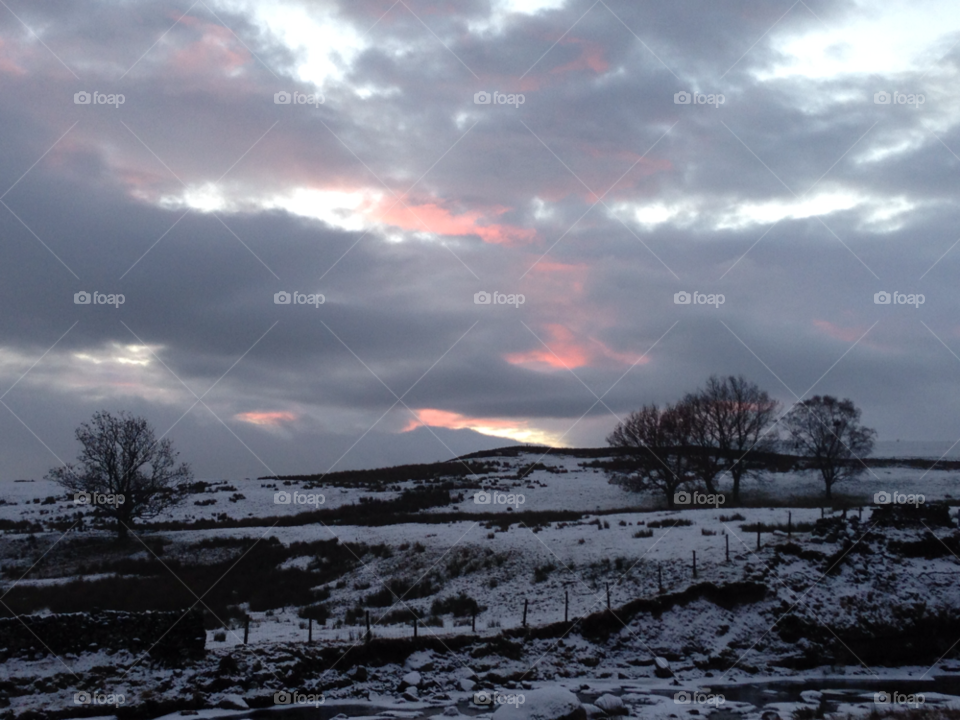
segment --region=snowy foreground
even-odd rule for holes
[[[309,625],[300,602],[258,610],[238,596],[234,609],[250,619],[246,639],[236,612],[209,625],[206,658],[170,666],[123,652],[96,651],[62,657],[36,652],[0,663],[0,717],[250,716],[258,707],[328,719],[337,715],[399,718],[496,712],[499,720],[569,720],[621,715],[673,718],[733,712],[746,718],[791,720],[922,706],[960,709],[960,578],[955,510],[942,513],[947,521],[885,522],[871,507],[877,491],[923,494],[926,506],[951,499],[958,488],[956,471],[879,467],[843,489],[847,510],[816,507],[820,488],[813,477],[786,473],[746,488],[748,498],[768,498],[774,507],[657,509],[657,499],[624,493],[580,456],[525,454],[501,458],[495,472],[457,478],[451,494],[463,500],[421,511],[421,521],[362,526],[330,522],[274,526],[275,519],[317,508],[273,503],[277,491],[323,493],[323,508],[343,508],[364,497],[392,501],[421,482],[410,481],[379,488],[252,480],[212,483],[163,521],[219,520],[220,527],[152,529],[127,550],[112,548],[105,530],[53,530],[79,511],[60,489],[41,481],[6,484],[0,520],[36,523],[32,533],[9,531],[0,538],[1,594],[55,600],[60,585],[76,593],[75,581],[121,583],[138,563],[150,562],[172,574],[191,563],[221,562],[255,543],[272,543],[279,578],[314,573],[327,620]],[[334,578],[317,542],[329,540],[369,549]],[[476,504],[473,494],[482,488],[524,498],[522,503]],[[117,561],[102,568],[83,555],[90,544]],[[468,597],[479,612],[455,610],[436,602]],[[403,599],[375,603],[387,583]],[[538,460],[547,466],[518,479],[515,471]],[[75,705],[77,692],[91,692],[94,703]],[[576,516],[552,519],[548,512],[572,511]],[[370,611],[371,639],[366,643],[365,612]],[[412,612],[423,618],[413,639]],[[162,564],[152,556],[162,539]]]

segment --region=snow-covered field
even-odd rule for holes
[[[163,537],[163,561],[186,560],[200,542],[241,538],[290,544],[327,540],[389,547],[389,553],[363,557],[338,580],[319,584],[330,618],[312,626],[314,645],[306,645],[308,626],[295,605],[245,613],[250,617],[248,644],[238,623],[207,631],[207,659],[191,669],[168,671],[158,680],[150,663],[98,651],[68,658],[12,659],[1,666],[19,689],[36,677],[38,685],[29,693],[0,691],[16,715],[31,709],[68,706],[79,676],[96,674],[137,698],[165,697],[175,704],[209,681],[200,707],[242,708],[246,696],[284,688],[292,659],[321,648],[362,644],[364,622],[346,615],[393,579],[436,584],[434,591],[384,607],[369,607],[373,638],[412,638],[412,624],[387,618],[387,612],[410,609],[426,618],[436,600],[464,595],[481,606],[473,633],[470,618],[443,613],[418,628],[419,637],[443,643],[474,634],[470,646],[438,656],[413,698],[401,679],[409,669],[392,663],[370,668],[366,680],[316,662],[298,670],[297,688],[322,687],[329,702],[365,700],[371,707],[343,706],[345,714],[382,716],[388,707],[422,713],[466,703],[475,688],[520,689],[560,683],[587,696],[607,691],[623,697],[631,713],[649,717],[677,716],[674,692],[726,684],[813,680],[844,672],[850,689],[879,678],[926,679],[951,671],[955,648],[944,648],[944,659],[922,665],[896,662],[897,647],[890,647],[891,662],[859,662],[853,649],[848,661],[791,667],[783,658],[817,651],[816,641],[785,640],[772,630],[787,613],[804,627],[843,633],[851,621],[888,624],[907,607],[918,618],[960,612],[959,560],[948,552],[913,558],[898,557],[887,544],[920,542],[924,530],[890,530],[881,537],[868,534],[874,492],[922,493],[927,504],[960,495],[958,471],[878,467],[835,491],[854,501],[844,520],[839,511],[819,508],[822,485],[811,475],[787,473],[745,483],[744,494],[751,506],[664,510],[660,499],[624,492],[580,456],[524,454],[501,460],[499,471],[455,482],[462,501],[425,510],[425,516],[447,513],[442,521],[357,526],[332,522],[273,526],[273,520],[259,524],[146,532],[143,538]],[[215,481],[158,521],[227,520],[285,517],[318,507],[275,503],[276,492],[323,493],[325,510],[358,503],[361,497],[391,500],[420,483],[408,480],[380,493],[357,487],[248,479]],[[80,538],[110,540],[106,530],[60,532],[49,529],[29,535],[9,531],[0,537],[0,591],[63,584],[79,576],[68,551]],[[49,481],[5,482],[0,520],[48,523],[90,514]],[[493,645],[521,637],[525,612],[529,629],[604,613],[609,595],[614,613],[636,601],[675,595],[686,599],[644,619],[627,609],[613,639],[586,638],[579,629],[526,638],[514,653]],[[744,612],[690,590],[696,585],[722,586],[765,583],[769,596]],[[764,702],[732,700],[723,707],[749,717],[764,705],[785,720],[808,700],[771,689]],[[862,689],[830,706],[834,711],[860,713],[873,708]],[[292,554],[279,567],[311,572],[316,557]],[[473,494],[482,490],[511,495],[514,505],[478,503]],[[669,659],[671,678],[654,678],[654,656]],[[808,531],[823,515],[836,520],[833,534]],[[825,573],[826,558],[847,551],[837,575]],[[558,521],[524,513],[574,511],[580,516]],[[516,470],[539,460],[548,467],[517,480]],[[140,545],[126,555],[132,561],[148,561],[151,551]],[[741,526],[757,523],[780,528],[758,536]],[[953,694],[930,694],[930,702],[955,703]],[[84,573],[86,581],[117,577],[109,573]],[[951,531],[940,527],[933,535],[943,541]],[[224,685],[209,678],[236,676]],[[130,664],[130,671],[102,672]],[[869,554],[850,550],[859,543]]]

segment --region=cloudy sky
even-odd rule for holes
[[[513,441],[600,446],[619,417],[646,402],[672,401],[713,374],[743,373],[787,404],[818,392],[852,398],[882,440],[960,438],[960,222],[959,13],[950,1],[699,0],[639,4],[630,0],[196,0],[68,3],[50,0],[5,0],[0,12],[0,480],[37,476],[78,454],[72,430],[100,407],[145,415],[201,476],[241,477],[433,460]]]

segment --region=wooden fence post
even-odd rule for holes
[[[696,551],[692,551],[692,564],[693,578],[696,579],[697,577],[696,554]]]
[[[729,561],[729,535],[725,535],[725,558],[728,563]]]
[[[414,638],[418,638],[418,620],[416,616],[414,616],[413,623],[413,634]]]
[[[564,622],[566,623],[568,622],[569,606],[569,591],[565,589],[565,605]]]
[[[247,644],[248,640],[249,632],[249,624],[250,620],[249,615],[245,616],[244,629],[244,644]]]
[[[523,627],[526,628],[527,626],[527,617],[528,605],[528,601],[526,598],[524,601],[523,619],[522,622]]]

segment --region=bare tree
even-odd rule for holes
[[[691,470],[688,448],[691,430],[689,410],[681,404],[659,408],[655,403],[630,414],[607,438],[608,445],[630,449],[629,467],[611,472],[610,482],[638,492],[662,492],[669,508],[674,508],[674,494],[690,480]]]
[[[699,450],[692,455],[698,475],[710,493],[715,492],[714,483],[716,476],[726,471],[731,475],[733,502],[740,502],[741,479],[752,470],[749,460],[750,453],[773,451],[777,439],[770,432],[774,418],[779,411],[780,403],[742,376],[720,378],[711,375],[703,389],[687,396],[683,401],[691,410],[692,443]]]
[[[126,538],[133,519],[152,517],[182,500],[181,487],[193,478],[188,464],[175,465],[177,455],[169,439],[156,440],[152,429],[145,419],[120,412],[116,417],[105,410],[94,413],[90,423],[82,423],[76,431],[76,437],[82,447],[76,466],[70,464],[51,470],[46,477],[75,492],[76,502],[92,504],[98,512],[115,520],[118,540]]]
[[[859,460],[872,452],[876,431],[860,425],[861,412],[849,399],[839,400],[831,396],[815,396],[796,405],[786,416],[784,422],[789,434],[789,442],[797,453],[809,459],[812,468],[819,471],[825,484],[825,495],[828,500],[832,498],[832,489],[835,484],[856,477],[864,471],[865,465]]]

